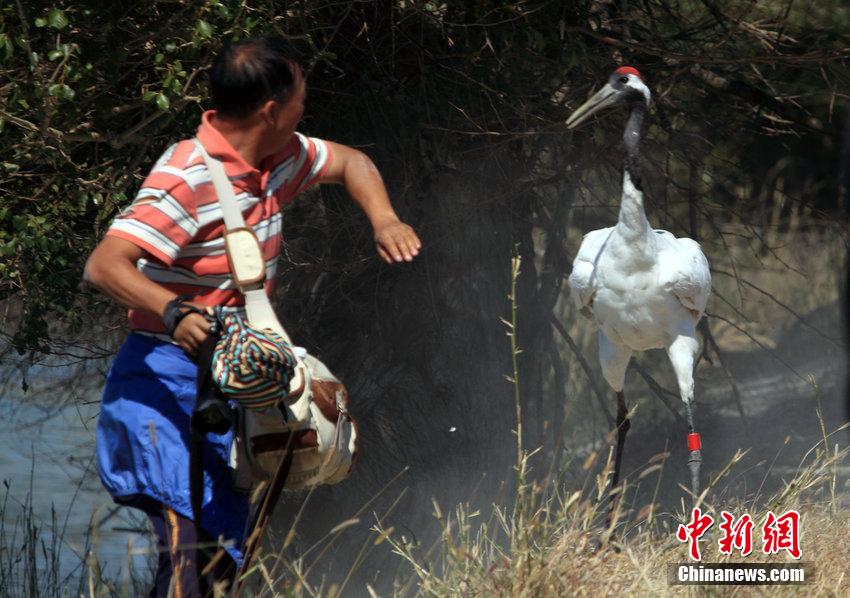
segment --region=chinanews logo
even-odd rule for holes
[[[810,564],[800,562],[778,563],[701,563],[700,541],[708,542],[706,535],[715,523],[715,518],[696,507],[692,511],[689,521],[678,526],[676,536],[679,541],[686,544],[691,563],[672,563],[668,565],[668,581],[672,584],[708,584],[717,585],[750,584],[779,585],[801,584],[812,578],[814,570]],[[778,515],[769,510],[759,528],[749,513],[738,517],[727,511],[720,511],[718,549],[721,555],[739,554],[743,558],[759,552],[765,556],[783,554],[798,562],[802,556],[801,543],[800,514],[794,509]]]

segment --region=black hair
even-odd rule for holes
[[[282,37],[268,36],[259,38],[250,38],[226,45],[215,58],[209,74],[211,94],[214,108],[223,116],[241,118],[249,116],[267,101],[287,98],[294,88],[298,66],[289,56],[289,47]]]

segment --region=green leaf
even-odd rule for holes
[[[46,26],[47,24],[47,20],[43,18],[36,18],[35,21],[35,26],[38,28],[42,28]]]
[[[11,58],[14,48],[8,34],[4,33],[0,33],[0,45],[5,49],[6,59]]]
[[[207,22],[203,20],[199,20],[196,26],[196,35],[203,39],[211,37],[213,31],[213,27]]]
[[[154,64],[160,64],[163,60],[165,55],[161,53],[157,53],[154,58]]]
[[[143,101],[148,102],[152,101],[157,94],[157,92],[150,90],[146,91],[143,95]]]
[[[59,9],[52,9],[48,15],[47,19],[50,26],[55,29],[59,30],[63,29],[68,26],[69,22],[67,17],[63,11]]]
[[[57,59],[63,56],[64,53],[60,50],[56,49],[52,50],[48,53],[48,59],[52,61]]]
[[[169,98],[160,92],[156,97],[155,103],[158,108],[163,111],[167,110],[169,108],[170,104]]]
[[[75,91],[65,84],[52,84],[48,89],[48,94],[51,96],[59,97],[60,99],[69,100],[73,99],[75,95]]]

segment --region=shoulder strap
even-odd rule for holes
[[[232,269],[237,270],[249,260],[249,253],[251,260],[262,260],[262,252],[252,230],[247,227],[241,211],[236,200],[232,185],[221,162],[209,154],[201,142],[197,138],[193,141],[206,164],[216,191],[227,233],[225,240]],[[244,285],[237,282],[237,286],[245,297],[245,304],[248,321],[254,326],[261,328],[271,328],[291,344],[291,340],[278,319],[269,301],[263,285],[250,284]],[[250,237],[237,237],[236,232],[250,231]],[[264,262],[256,267],[262,270],[262,279],[265,279],[265,266]]]
[[[195,138],[194,142],[199,152],[202,156],[206,164],[216,191],[217,196],[222,210],[224,223],[227,230],[247,227],[239,207],[230,180],[225,171],[223,164],[217,159],[211,156],[199,140]]]

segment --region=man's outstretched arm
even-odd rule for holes
[[[387,263],[410,261],[417,255],[421,246],[421,242],[412,227],[400,221],[392,206],[381,176],[371,159],[362,152],[344,145],[326,141],[333,157],[330,165],[318,182],[343,184],[353,199],[364,211],[372,224],[377,251],[382,259]]]

